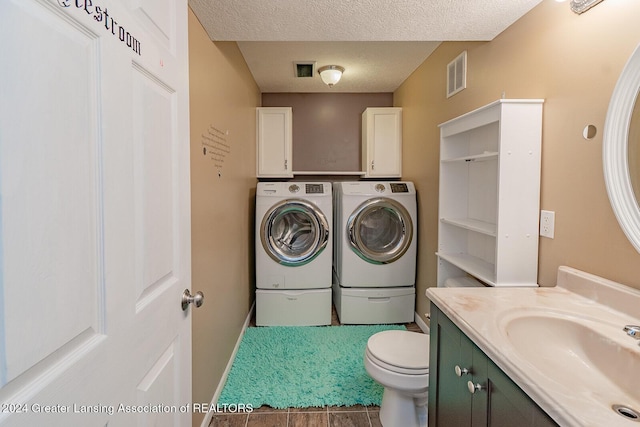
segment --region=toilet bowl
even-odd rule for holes
[[[389,330],[374,334],[368,340],[364,358],[365,368],[369,376],[384,387],[383,399],[380,409],[380,421],[384,427],[425,427],[427,423],[427,413],[429,374],[429,335],[403,330]]]
[[[380,409],[380,421],[384,427],[426,427],[428,411],[429,361],[429,335],[405,330],[390,330],[377,333],[371,336],[367,343],[364,360],[366,370],[371,377],[385,388]],[[444,287],[480,287],[484,286],[481,282],[470,276],[448,278],[444,283]]]

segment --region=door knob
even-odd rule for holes
[[[181,306],[183,311],[187,309],[190,304],[194,303],[196,307],[201,307],[204,302],[204,294],[199,290],[195,295],[191,295],[189,289],[185,289],[182,296]]]

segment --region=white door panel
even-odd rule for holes
[[[137,250],[138,267],[141,277],[137,282],[138,288],[137,296],[147,295],[159,288],[169,286],[177,279],[174,274],[175,266],[174,242],[180,237],[176,235],[175,215],[177,196],[174,192],[178,189],[173,185],[175,170],[178,166],[174,160],[179,147],[175,126],[177,109],[174,91],[155,78],[141,71],[135,71],[133,81],[134,85],[133,90],[134,105],[133,120],[138,131],[134,140],[136,152],[134,166],[136,173],[136,214],[138,223]]]
[[[179,410],[190,401],[190,310],[180,309],[182,291],[190,286],[189,167],[187,27],[187,1],[67,0],[3,0],[0,4],[0,49],[4,66],[0,67],[0,292],[0,403],[11,404],[0,411],[1,426],[62,425],[190,425],[191,413]],[[140,413],[130,409],[138,405],[157,409]]]
[[[176,26],[175,28],[176,17],[175,8],[171,0],[138,0],[134,2],[133,7],[139,20],[145,27],[156,39],[160,45],[172,52],[175,52],[176,44],[175,35],[176,37]]]
[[[84,34],[58,14],[39,6],[25,4],[23,8],[7,5],[13,18],[1,30],[0,37],[10,39],[8,57],[17,59],[10,67],[4,66],[1,92],[11,99],[20,99],[19,105],[1,102],[0,178],[2,197],[2,266],[3,312],[5,320],[3,345],[4,365],[0,370],[0,386],[11,381],[56,351],[68,353],[76,337],[87,339],[101,331],[97,321],[102,313],[102,238],[99,225],[102,196],[98,183],[98,154],[100,150],[96,120],[96,39]],[[65,46],[61,61],[52,52],[59,46]],[[47,72],[33,64],[34,58],[47,64]],[[41,321],[33,321],[33,312],[42,313]],[[42,42],[34,46],[28,42],[32,36]],[[77,92],[70,98],[67,88],[71,87]],[[44,94],[56,102],[43,102]],[[69,303],[76,305],[74,311],[67,308]]]

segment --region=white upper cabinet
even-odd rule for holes
[[[292,156],[292,107],[259,107],[256,114],[257,146],[257,177],[272,178],[286,178],[293,177]]]
[[[401,177],[402,171],[402,108],[367,108],[362,115],[362,166],[365,178],[394,178]]]
[[[491,286],[537,286],[542,113],[543,100],[534,99],[516,100],[502,99],[441,124],[438,250],[438,286],[443,286],[446,279],[471,275]]]

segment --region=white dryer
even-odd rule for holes
[[[417,231],[417,205],[415,188],[412,182],[385,182],[357,181],[334,183],[334,303],[342,323],[395,323],[410,322],[414,319]]]
[[[263,326],[323,325],[331,323],[332,248],[332,185],[325,182],[259,182],[256,191],[256,226],[255,247],[256,269],[256,324]]]

